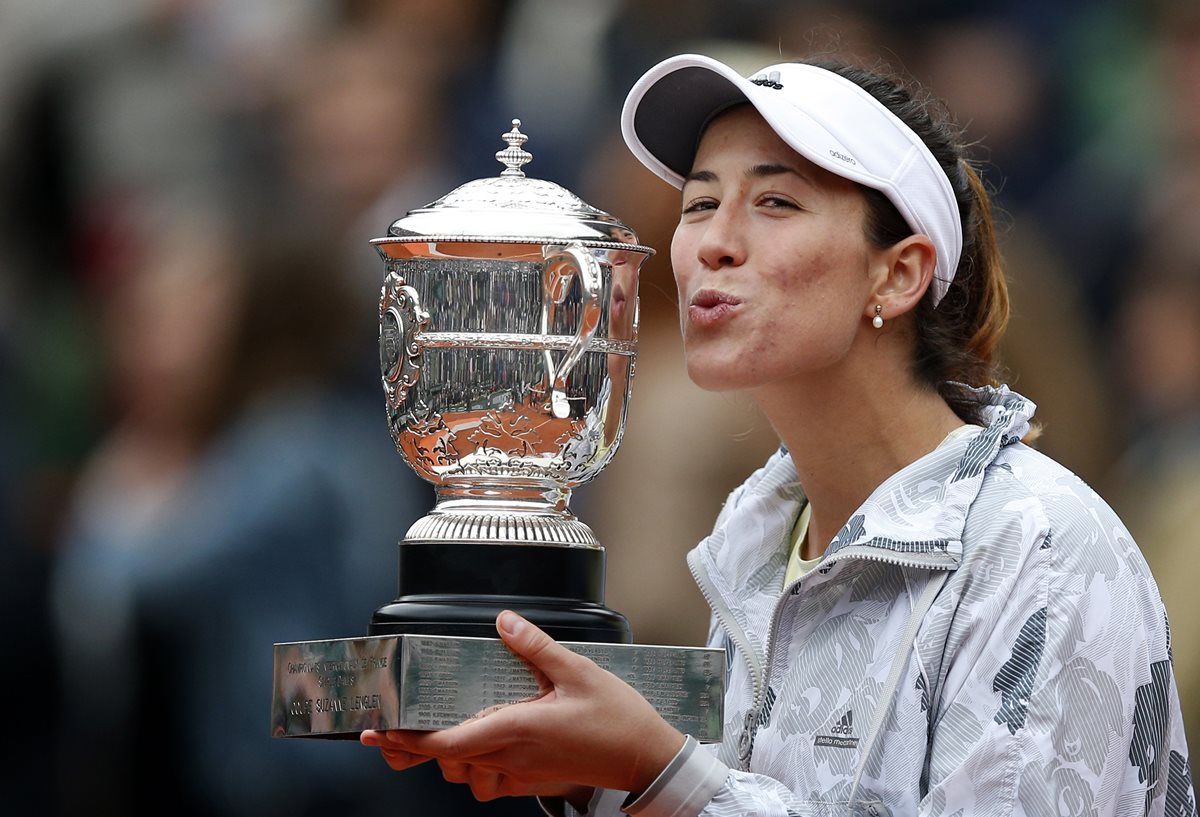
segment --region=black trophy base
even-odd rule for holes
[[[495,618],[505,608],[519,613],[557,640],[577,642],[629,643],[633,640],[626,617],[604,606],[604,550],[589,548],[461,542],[418,543],[404,542],[400,544],[399,598],[373,613],[369,630],[371,636],[411,634],[496,638]]]

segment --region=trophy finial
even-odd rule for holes
[[[506,166],[500,175],[524,177],[525,173],[520,168],[532,160],[532,155],[520,147],[528,141],[528,136],[520,132],[519,128],[521,123],[520,119],[512,119],[512,129],[501,137],[509,146],[503,150],[499,151],[495,154],[497,160]]]

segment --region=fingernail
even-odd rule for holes
[[[525,622],[520,616],[510,611],[503,611],[498,618],[498,626],[504,633],[510,636],[517,636],[521,631]]]
[[[403,734],[397,731],[388,731],[383,733],[385,738],[390,744],[400,746],[404,745],[404,738]]]
[[[360,736],[360,741],[363,745],[375,747],[381,744],[379,733],[372,731],[364,731]]]

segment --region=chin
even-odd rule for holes
[[[733,391],[751,388],[756,384],[748,381],[745,365],[740,366],[735,363],[723,365],[702,364],[697,362],[689,361],[687,367],[687,372],[690,380],[702,390],[717,392]]]

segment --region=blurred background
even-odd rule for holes
[[[430,769],[392,774],[373,751],[347,744],[269,739],[270,643],[364,633],[370,612],[394,594],[394,544],[433,498],[396,455],[386,429],[375,345],[381,266],[367,243],[398,217],[471,179],[495,174],[499,136],[520,116],[534,157],[528,174],[558,182],[633,226],[660,254],[643,270],[641,351],[625,444],[611,467],[572,504],[609,550],[608,605],[626,613],[644,643],[702,644],[707,616],[682,557],[708,531],[724,496],[776,446],[769,428],[743,397],[700,393],[684,375],[667,254],[678,195],[632,161],[619,139],[619,107],[632,81],[663,56],[701,50],[750,71],[773,61],[817,54],[890,65],[923,81],[955,111],[1000,203],[1015,312],[1005,350],[1013,385],[1041,405],[1042,448],[1092,483],[1123,515],[1156,572],[1171,615],[1177,673],[1194,746],[1200,744],[1200,597],[1191,589],[1200,519],[1200,6],[1192,0],[915,0],[899,5],[878,0],[509,0],[0,0],[0,600],[5,644],[3,806],[6,814],[183,815],[538,814],[529,800],[478,808]]]

